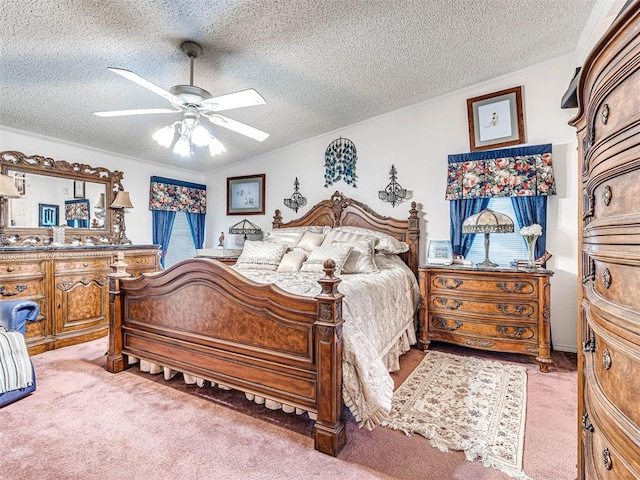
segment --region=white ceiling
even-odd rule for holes
[[[331,131],[574,51],[596,0],[195,0],[8,0],[2,2],[0,85],[0,125],[164,164],[205,172]],[[267,100],[266,105],[226,111],[225,115],[272,134],[262,143],[206,123],[228,150],[214,159],[203,148],[187,160],[156,144],[150,137],[157,129],[180,118],[174,114],[103,118],[92,115],[92,111],[137,108],[170,107],[164,99],[107,70],[107,66],[128,69],[168,90],[174,84],[189,84],[189,60],[179,47],[185,39],[199,42],[204,50],[195,63],[194,84],[209,91],[214,96],[253,87]]]

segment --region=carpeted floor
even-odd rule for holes
[[[106,338],[34,356],[39,388],[35,394],[0,410],[1,478],[9,480],[37,479],[167,479],[230,478],[254,479],[341,478],[501,480],[510,478],[502,473],[465,460],[462,452],[442,453],[420,436],[407,437],[402,432],[380,427],[371,432],[360,430],[350,417],[347,426],[348,444],[336,460],[312,449],[312,422],[306,418],[269,410],[245,400],[239,393],[186,385],[178,378],[165,383],[161,375],[141,374],[134,369],[115,375],[104,371]],[[528,371],[528,400],[523,469],[534,480],[573,480],[576,475],[576,376],[575,355],[555,353],[556,367],[546,374],[541,373],[529,357],[476,351],[435,343],[433,349],[522,364]],[[423,357],[423,352],[412,350],[402,357],[401,371],[394,374],[396,385],[401,384]]]

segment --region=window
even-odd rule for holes
[[[191,236],[190,229],[184,212],[177,212],[175,218],[171,236],[165,260],[165,269],[185,259],[195,257],[195,250]]]
[[[522,237],[519,232],[520,228],[517,222],[511,199],[510,197],[494,197],[489,200],[488,208],[496,212],[502,213],[510,217],[514,223],[514,233],[495,233],[490,235],[489,259],[501,267],[509,267],[510,262],[517,259],[526,259],[528,255],[526,245]],[[476,234],[470,250],[466,258],[473,261],[474,265],[483,261],[485,257],[484,234]]]

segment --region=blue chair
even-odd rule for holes
[[[7,332],[17,331],[25,335],[26,331],[26,321],[36,321],[39,313],[39,306],[36,302],[25,300],[13,300],[9,301],[0,301],[0,326],[4,328]],[[0,408],[8,404],[16,401],[32,393],[36,389],[35,372],[31,364],[33,375],[33,383],[26,387],[0,393]]]

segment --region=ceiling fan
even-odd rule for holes
[[[224,110],[266,104],[264,99],[254,88],[214,97],[208,91],[193,85],[194,61],[202,51],[201,45],[192,41],[185,41],[181,46],[182,51],[190,58],[190,85],[175,85],[167,91],[133,72],[125,69],[109,67],[109,70],[133,82],[162,97],[170,103],[173,108],[151,108],[93,112],[96,116],[107,117],[169,113],[183,113],[183,119],[160,129],[152,137],[161,145],[169,149],[178,131],[179,137],[175,143],[173,151],[183,156],[190,156],[193,152],[192,146],[208,146],[212,156],[226,151],[223,145],[203,127],[199,120],[202,116],[212,123],[261,142],[265,140],[270,134],[217,113]]]

